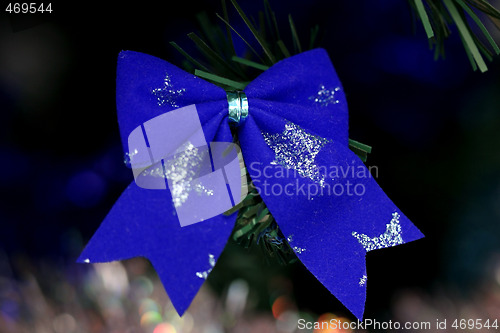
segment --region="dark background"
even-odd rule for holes
[[[487,281],[494,280],[499,271],[500,209],[500,63],[497,56],[486,73],[473,72],[456,31],[446,43],[446,60],[435,61],[420,23],[412,30],[412,18],[406,1],[293,1],[271,0],[288,43],[287,14],[292,14],[300,36],[305,40],[315,23],[321,27],[321,46],[328,51],[344,86],[350,108],[350,137],[374,147],[366,164],[378,166],[380,186],[427,237],[396,249],[386,249],[367,254],[369,282],[366,317],[390,318],[394,300],[406,290],[432,295],[438,290],[450,290],[454,297],[467,298]],[[53,14],[5,15],[3,0],[0,27],[0,249],[13,267],[14,280],[20,277],[17,261],[29,262],[35,269],[40,262],[50,262],[70,270],[83,270],[74,261],[121,192],[133,178],[130,170],[124,166],[115,110],[115,69],[119,50],[133,50],[155,55],[180,66],[182,57],[167,43],[173,40],[188,50],[192,48],[186,34],[199,28],[195,15],[205,10],[216,23],[215,12],[221,13],[220,1],[136,2],[131,6],[118,1],[53,3]],[[281,273],[292,280],[297,307],[319,313],[337,311],[352,316],[300,264],[279,268],[259,264],[253,268]],[[216,290],[236,276],[246,276],[245,271],[215,274],[211,281]],[[233,250],[223,256],[221,266],[231,271],[231,258],[245,259],[245,251]],[[251,14],[262,8],[260,2],[240,0],[240,5]],[[230,18],[237,28],[245,31],[234,11]],[[498,42],[500,34],[491,25],[490,29]]]

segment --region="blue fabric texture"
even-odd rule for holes
[[[249,116],[237,130],[243,157],[249,173],[262,198],[300,260],[314,276],[358,318],[363,318],[367,280],[365,261],[366,252],[405,243],[422,238],[422,234],[382,191],[363,163],[348,147],[348,109],[342,86],[327,54],[323,49],[315,49],[282,60],[264,72],[243,90],[248,98]],[[233,229],[237,214],[216,216],[203,222],[181,227],[175,214],[170,191],[141,189],[133,182],[122,194],[77,261],[89,263],[105,262],[143,256],[151,261],[176,309],[182,316],[204,281],[223,249]],[[233,142],[228,120],[228,106],[225,90],[190,74],[163,60],[139,52],[123,51],[119,56],[117,75],[117,106],[120,131],[124,150],[128,152],[127,139],[130,132],[148,120],[177,108],[195,104],[207,142]]]

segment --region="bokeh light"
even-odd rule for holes
[[[177,331],[171,324],[167,323],[160,323],[154,328],[153,333],[177,333]]]
[[[351,321],[347,318],[337,316],[332,313],[324,313],[318,317],[317,322],[318,327],[314,329],[314,333],[330,333],[351,332],[352,330],[350,326]]]
[[[160,311],[158,304],[153,300],[149,298],[146,298],[141,300],[139,308],[139,314],[144,314],[148,312],[155,312],[159,313]]]
[[[161,314],[155,311],[149,311],[142,314],[140,321],[141,326],[145,326],[154,325],[159,323],[162,321],[162,317]]]
[[[70,333],[75,332],[77,325],[77,324],[73,316],[69,314],[66,313],[64,314],[59,315],[53,319],[53,328],[56,333]]]
[[[276,298],[272,305],[272,311],[274,318],[279,319],[281,315],[289,311],[293,311],[295,308],[295,306],[291,299],[287,296],[283,295]]]

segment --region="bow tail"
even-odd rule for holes
[[[360,159],[343,144],[317,136],[290,122],[276,120],[270,125],[270,120],[262,124],[251,116],[240,133],[243,154],[249,173],[263,200],[274,217],[288,242],[302,262],[330,292],[334,295],[359,319],[363,316],[366,292],[367,276],[365,265],[366,252],[409,242],[424,237],[421,233],[384,193]],[[259,133],[265,125],[274,131]]]
[[[133,181],[121,196],[90,241],[79,258],[79,262],[90,263],[107,262],[141,256],[149,259],[156,270],[172,302],[181,316],[188,307],[215,264],[227,241],[234,225],[236,214],[229,216],[220,215],[193,225],[181,227],[172,204],[172,199],[169,191],[148,190],[138,187]]]

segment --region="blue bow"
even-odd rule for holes
[[[420,231],[404,216],[379,187],[366,167],[348,147],[348,110],[341,84],[326,52],[321,49],[315,49],[280,61],[264,72],[246,87],[244,92],[248,98],[249,117],[237,129],[242,154],[249,174],[267,207],[300,260],[316,278],[358,318],[362,318],[365,303],[367,275],[365,265],[366,252],[409,242],[423,237]],[[105,262],[141,256],[148,258],[156,270],[175,308],[182,315],[214,266],[233,229],[237,214],[227,216],[220,214],[195,224],[182,227],[175,212],[171,191],[146,189],[132,182],[123,193],[88,244],[78,261],[88,263]],[[137,52],[125,51],[120,53],[117,72],[117,105],[119,125],[124,149],[130,153],[127,140],[133,131],[151,119],[180,108],[195,105],[206,142],[232,142],[233,138],[228,120],[228,96],[224,90],[157,58]]]

